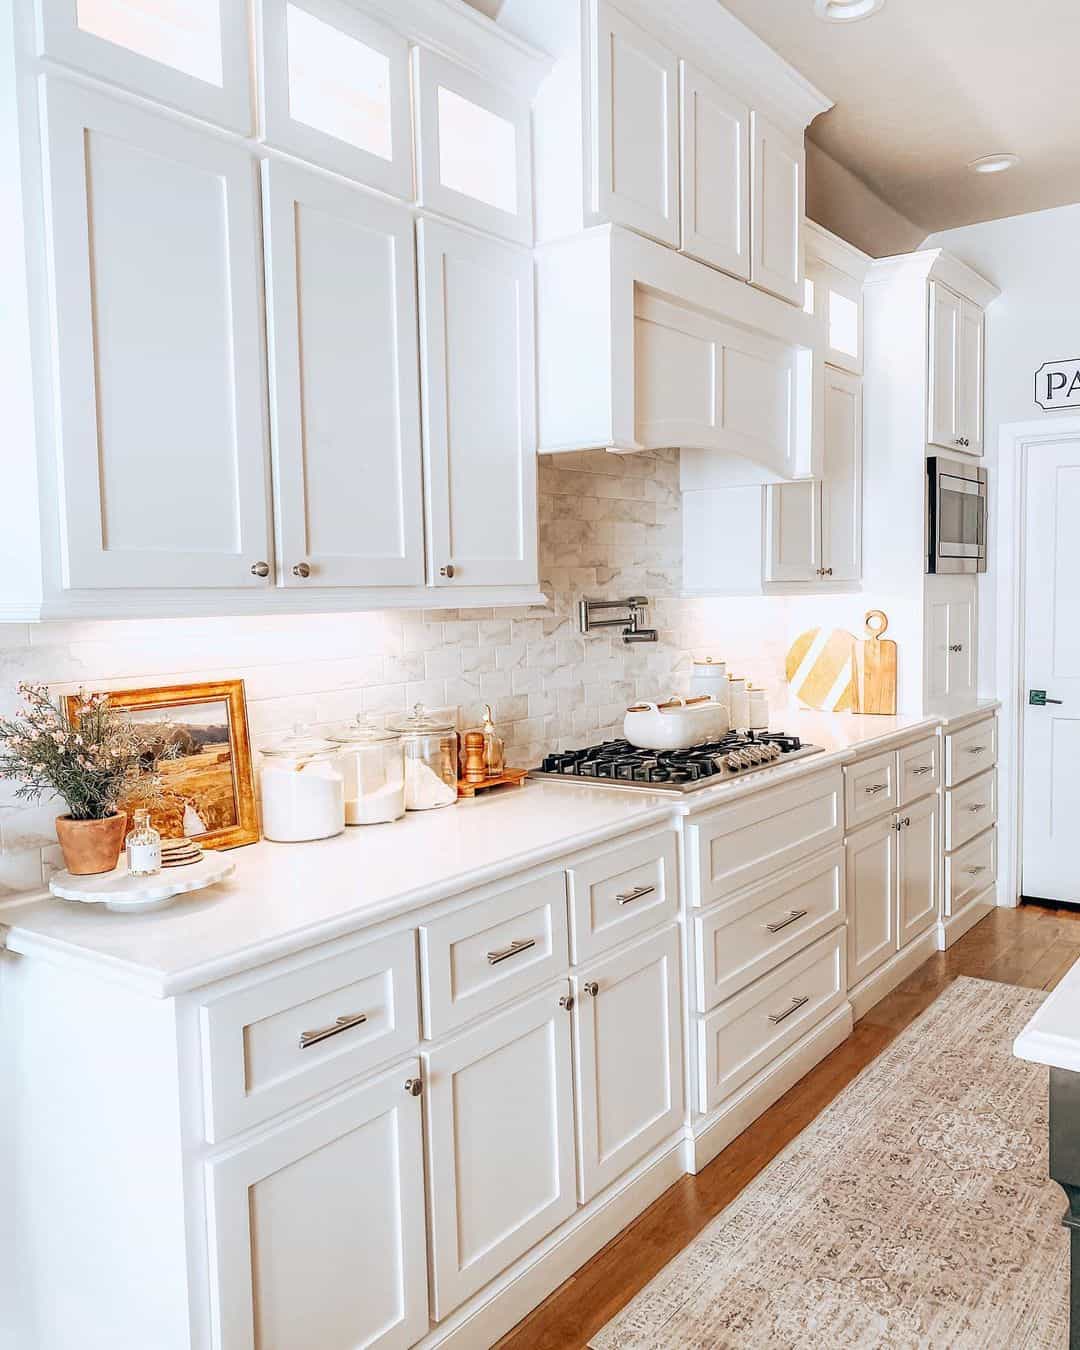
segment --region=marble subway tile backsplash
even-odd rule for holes
[[[458,706],[463,727],[478,722],[484,702],[492,704],[512,764],[531,765],[549,750],[620,735],[623,712],[630,701],[687,690],[694,653],[709,651],[725,656],[734,671],[779,692],[786,634],[782,599],[681,600],[681,529],[677,450],[619,457],[600,451],[541,458],[539,469],[540,573],[548,605],[528,608],[397,611],[249,618],[0,625],[0,711],[9,712],[17,703],[15,688],[20,679],[43,680],[60,691],[188,682],[205,679],[244,678],[254,745],[298,723],[326,724],[367,712],[382,717],[403,712],[418,700],[435,707]],[[51,802],[29,807],[15,800],[13,784],[0,782],[0,890],[35,889],[58,858],[52,821],[61,808]],[[654,600],[648,622],[660,631],[657,644],[626,645],[617,631],[583,638],[577,628],[577,603],[583,594],[612,598],[636,593]]]

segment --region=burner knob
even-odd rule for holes
[[[725,765],[732,770],[737,770],[742,767],[737,751],[727,755],[724,760]]]
[[[769,757],[774,760],[781,758],[783,753],[781,747],[773,742],[768,748]]]

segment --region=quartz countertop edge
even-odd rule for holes
[[[1080,961],[1076,961],[1014,1041],[1013,1052],[1016,1057],[1032,1062],[1080,1073]]]

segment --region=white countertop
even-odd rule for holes
[[[353,827],[334,840],[290,845],[264,842],[232,852],[237,874],[207,891],[180,897],[168,908],[155,913],[125,915],[38,895],[0,904],[0,933],[9,951],[63,962],[129,982],[158,997],[169,997],[313,945],[352,932],[625,833],[710,808],[849,760],[866,748],[882,749],[936,729],[940,717],[880,717],[789,711],[776,715],[776,726],[824,748],[821,753],[682,796],[537,781],[461,801],[454,807],[416,813],[390,825]]]
[[[1029,1061],[1080,1073],[1080,961],[1076,961],[1015,1040],[1013,1050],[1016,1057]]]

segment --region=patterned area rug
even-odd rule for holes
[[[1011,1042],[1045,996],[1041,992],[964,977],[952,984],[660,1274],[589,1343],[597,1350],[712,1349],[887,1347],[892,1350],[1055,1350],[1067,1346],[1067,1233],[1060,1225],[1064,1195],[1047,1177],[1047,1070],[1012,1057]]]

